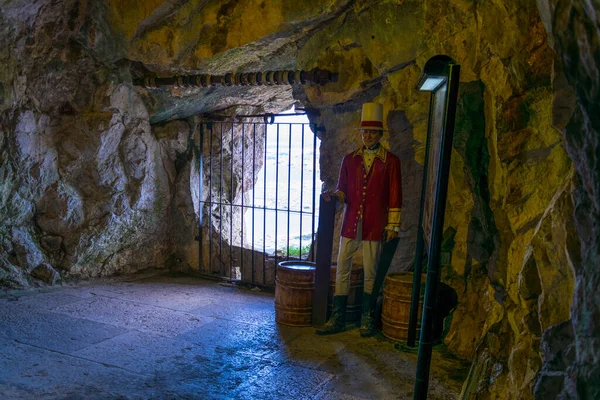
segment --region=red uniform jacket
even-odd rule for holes
[[[402,198],[401,167],[399,158],[380,146],[368,174],[365,170],[362,147],[344,157],[341,166],[337,189],[342,192],[346,204],[341,236],[355,239],[358,221],[362,218],[362,240],[379,241],[383,239],[383,233],[386,226],[399,227],[400,223]]]

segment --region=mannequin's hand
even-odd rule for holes
[[[326,191],[321,193],[322,198],[327,202],[329,202],[334,194],[335,196],[334,192],[333,192],[329,190]]]
[[[389,242],[390,241],[399,237],[399,233],[395,231],[391,230],[386,230],[386,235],[385,240]]]

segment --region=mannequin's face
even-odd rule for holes
[[[365,129],[361,129],[361,135],[363,143],[367,148],[369,148],[373,146],[377,143],[379,142],[383,135],[383,131],[379,130]]]

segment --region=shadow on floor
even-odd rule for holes
[[[315,336],[313,328],[294,328],[275,324],[273,294],[189,277],[152,276],[128,281],[100,281],[53,288],[43,291],[14,291],[0,295],[0,391],[3,399],[411,399],[417,355],[396,351],[392,343],[380,335],[374,338],[361,338],[357,329],[326,337]],[[443,352],[443,348],[433,354],[429,399],[456,399],[469,367]]]

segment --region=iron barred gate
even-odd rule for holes
[[[274,286],[276,266],[282,260],[314,260],[313,244],[315,239],[318,204],[317,200],[318,142],[315,124],[288,122],[275,122],[275,115],[260,122],[236,122],[214,121],[200,123],[199,177],[199,256],[200,262],[199,271],[202,275],[260,285]],[[280,114],[285,117],[292,114]]]

